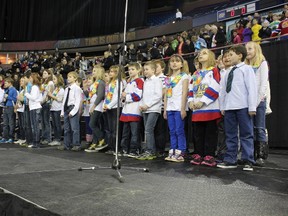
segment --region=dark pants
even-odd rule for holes
[[[45,140],[49,142],[51,141],[51,133],[50,116],[50,104],[48,103],[44,103],[43,105],[42,103],[41,116],[42,132],[42,140]]]
[[[225,111],[224,122],[225,129],[226,135],[226,141],[227,149],[226,153],[224,157],[224,161],[231,163],[237,163],[238,143],[238,126],[239,128],[240,141],[242,152],[241,159],[244,160],[249,161],[254,164],[255,163],[254,158],[254,153],[253,130],[253,123],[251,118],[248,112],[248,108],[245,109]]]
[[[33,142],[33,146],[40,147],[40,132],[39,121],[41,117],[41,108],[38,109],[30,110],[30,121],[32,132]]]
[[[108,135],[107,133],[108,139],[108,145],[109,149],[114,151],[115,150],[116,142],[116,131],[117,121],[120,121],[117,118],[117,108],[116,108],[105,111],[107,115]]]
[[[24,112],[18,112],[18,129],[19,127],[18,139],[25,140],[25,119]]]
[[[6,139],[14,139],[14,135],[15,127],[16,116],[14,112],[14,107],[12,106],[8,106],[10,107],[4,107],[3,110],[3,138]]]
[[[194,122],[194,141],[195,139],[194,148],[194,154],[198,154],[202,157],[209,156],[215,156],[215,152],[217,147],[217,124],[216,120],[211,120],[213,121]]]
[[[24,126],[26,141],[27,144],[32,144],[33,142],[33,138],[31,125],[30,114],[29,106],[27,105],[25,105],[24,114]]]
[[[122,135],[121,144],[122,150],[124,150],[127,152],[132,152],[134,153],[138,151],[139,153],[141,147],[139,139],[140,129],[140,121],[136,121],[138,122],[124,122],[123,125]]]
[[[85,121],[85,134],[93,135],[92,134],[92,130],[89,124],[90,124],[90,116],[83,116]]]
[[[253,120],[254,124],[254,135],[255,141],[266,142],[268,141],[266,135],[266,100],[261,102],[260,103],[256,110],[256,115],[255,115]]]
[[[79,113],[77,112],[74,116],[70,117],[69,114],[70,113],[64,112],[64,147],[68,149],[69,149],[75,146],[80,146],[80,134]]]
[[[163,115],[163,111],[159,116],[157,120],[157,121],[154,132],[155,138],[156,152],[163,153],[165,151],[166,141],[166,132],[168,132],[167,129],[167,122],[164,118]]]
[[[60,142],[61,140],[62,130],[60,114],[61,114],[61,111],[50,111],[52,119],[53,126],[54,132],[54,141],[56,141]]]
[[[104,138],[104,134],[102,122],[103,114],[102,112],[96,111],[94,110],[90,118],[90,120],[89,125],[92,130],[93,138],[93,143],[96,144],[101,140]]]
[[[219,119],[217,126],[218,124],[218,142],[216,154],[217,154],[217,158],[223,160],[225,154],[227,150],[226,141],[224,125],[224,118],[220,118],[222,119]]]

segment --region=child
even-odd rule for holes
[[[14,106],[16,103],[18,94],[16,89],[13,86],[13,79],[9,77],[4,79],[6,80],[5,81],[4,86],[5,92],[3,100],[4,101],[3,114],[3,136],[1,140],[0,139],[0,143],[13,143],[14,141],[14,134],[16,117],[14,111]]]
[[[79,114],[79,110],[82,99],[82,91],[80,87],[76,84],[76,81],[79,75],[75,72],[73,71],[68,73],[67,79],[68,87],[65,89],[63,102],[61,108],[61,116],[64,117],[64,145],[59,147],[58,149],[61,150],[68,150],[79,151],[81,150],[80,141],[80,129],[79,120],[80,118]]]
[[[167,119],[170,133],[170,148],[168,157],[164,159],[168,161],[179,162],[184,162],[183,154],[185,153],[186,149],[186,138],[184,128],[184,119],[187,115],[186,110],[187,99],[189,78],[188,71],[183,72],[184,60],[181,55],[173,55],[169,61],[169,67],[168,74],[169,76],[166,81],[166,89],[164,99],[164,119]]]
[[[51,116],[54,129],[54,140],[47,145],[53,146],[57,146],[61,145],[61,139],[62,131],[60,113],[61,115],[61,108],[63,100],[64,94],[64,80],[61,74],[56,74],[58,75],[53,75],[53,81],[55,88],[53,92],[52,93],[48,92],[48,95],[51,101],[52,101],[50,111]]]
[[[29,106],[30,114],[29,112],[30,117],[30,121],[32,132],[33,141],[31,142],[33,143],[28,146],[30,148],[40,148],[40,131],[39,124],[41,109],[42,108],[41,103],[42,99],[42,95],[40,91],[41,84],[40,77],[38,74],[34,73],[30,76],[30,82],[32,85],[30,93],[28,92],[25,93],[25,97],[29,100]]]
[[[254,137],[255,135],[254,142],[254,152],[256,164],[263,165],[268,156],[268,152],[269,148],[266,133],[266,114],[267,98],[269,90],[270,90],[268,77],[269,69],[268,64],[262,52],[260,45],[254,42],[247,42],[246,47],[247,52],[246,63],[251,66],[252,66],[255,73],[257,85],[257,105],[256,114],[254,118]]]
[[[144,66],[144,74],[146,78],[143,89],[143,97],[140,103],[140,110],[143,114],[144,125],[146,138],[146,148],[144,148],[144,153],[140,155],[137,159],[142,160],[151,160],[157,157],[155,155],[156,150],[154,134],[154,131],[158,116],[161,112],[162,99],[162,95],[163,89],[161,80],[155,76],[156,67],[155,63],[151,62],[146,62]]]
[[[21,91],[20,92],[17,97],[17,101],[14,107],[14,112],[17,113],[18,117],[18,122],[19,132],[18,141],[14,143],[16,144],[22,144],[26,142],[26,140],[25,126],[24,112],[25,106],[23,105],[24,89],[26,85],[24,76],[20,80],[19,87]]]
[[[42,92],[42,98],[41,107],[42,105],[41,113],[41,117],[42,129],[41,127],[42,135],[42,143],[40,144],[46,145],[51,142],[51,134],[50,115],[50,108],[51,102],[49,96],[48,98],[48,93],[52,93],[54,89],[54,85],[52,80],[53,78],[52,74],[53,75],[51,70],[47,69],[46,69],[43,71],[42,78],[43,79],[41,88]]]
[[[124,105],[120,119],[123,123],[123,127],[121,144],[123,156],[128,155],[126,156],[134,158],[140,155],[139,154],[141,147],[139,138],[140,134],[139,129],[140,131],[141,112],[139,108],[139,103],[142,98],[143,85],[144,83],[143,79],[138,77],[140,72],[142,70],[142,66],[138,63],[131,63],[128,65],[129,77],[129,81],[124,91],[121,95],[121,100],[124,104]]]
[[[163,116],[164,110],[164,100],[165,90],[165,83],[166,77],[164,74],[165,69],[166,65],[164,61],[162,60],[156,60],[153,62],[157,65],[156,66],[155,76],[159,78],[162,82],[163,91],[162,92],[162,98],[161,115],[159,115],[155,128],[154,134],[155,134],[156,154],[158,156],[163,156],[165,152],[166,140],[166,133],[167,123],[164,118]]]
[[[224,123],[224,119],[222,115],[221,119],[219,119],[218,124],[218,140],[216,154],[216,161],[222,162],[224,158],[225,153],[227,149],[225,137]],[[220,80],[224,78],[229,71],[231,70],[232,66],[231,64],[229,50],[225,50],[223,54],[219,65],[217,66],[221,69],[220,72]]]
[[[109,134],[107,135],[108,137],[108,151],[104,152],[107,154],[113,154],[115,150],[116,138],[116,129],[117,121],[120,119],[117,119],[117,110],[118,102],[120,106],[121,104],[117,101],[119,100],[118,95],[119,88],[120,88],[120,92],[122,92],[123,86],[123,82],[120,82],[120,86],[119,86],[117,77],[119,73],[122,73],[121,68],[120,66],[116,65],[110,67],[109,72],[110,80],[106,94],[103,106],[103,111],[106,112],[108,128]]]
[[[196,72],[192,75],[191,82],[189,86],[189,98],[188,100],[190,109],[193,110],[192,117],[193,126],[194,132],[194,153],[192,156],[191,164],[197,165],[216,166],[215,158],[215,153],[217,146],[217,122],[221,117],[218,98],[220,87],[220,77],[219,72],[217,68],[215,68],[215,56],[213,52],[207,49],[203,49],[199,52],[198,59],[201,66],[200,71]]]
[[[86,76],[86,80],[82,80],[81,76],[77,79],[81,79],[82,84],[83,88],[83,96],[82,111],[83,109],[82,116],[85,121],[85,131],[86,145],[88,145],[88,146],[92,144],[92,130],[89,125],[90,121],[90,115],[91,99],[92,95],[90,94],[89,96],[89,90],[94,81],[94,78],[90,74]]]
[[[89,148],[84,151],[89,152],[96,152],[107,147],[107,146],[106,142],[105,144],[102,118],[103,116],[103,106],[105,95],[105,88],[104,75],[105,71],[103,67],[99,66],[95,66],[92,71],[92,75],[94,79],[94,83],[90,86],[88,94],[89,94],[90,102],[90,106],[89,110],[90,116],[90,120],[89,124],[93,134],[92,144]]]
[[[218,168],[237,168],[238,138],[238,128],[239,126],[240,143],[242,150],[242,154],[241,156],[244,163],[244,167],[243,170],[252,171],[253,169],[252,165],[256,162],[254,160],[253,129],[252,115],[255,115],[257,103],[257,88],[255,74],[251,66],[246,65],[243,61],[246,59],[247,52],[244,46],[240,45],[232,46],[229,51],[231,63],[234,67],[226,75],[221,81],[221,88],[219,97],[220,103],[220,109],[223,116],[224,114],[224,122],[226,137],[227,150],[224,157],[223,163],[216,164]]]

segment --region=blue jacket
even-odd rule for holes
[[[14,106],[15,105],[17,100],[17,96],[18,94],[16,89],[12,86],[7,89],[5,89],[5,94],[8,94],[8,96],[5,103],[4,103],[6,107]]]

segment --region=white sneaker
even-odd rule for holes
[[[26,140],[19,140],[19,144],[27,143],[26,142]]]
[[[53,141],[47,144],[50,146],[60,146],[61,144],[61,143],[57,141]]]
[[[21,141],[23,140],[20,139],[15,142],[13,143],[17,144],[21,144]]]

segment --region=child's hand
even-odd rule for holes
[[[165,110],[163,113],[163,117],[166,121],[167,119],[167,112]]]
[[[251,117],[256,115],[256,111],[250,111],[249,114]]]
[[[142,111],[146,111],[148,108],[148,106],[146,105],[142,106],[140,106],[140,110]]]
[[[185,110],[181,110],[181,115],[182,121],[187,115],[187,114]]]
[[[194,107],[195,105],[195,109],[199,109],[203,106],[203,102],[199,101],[200,102],[195,103]]]
[[[225,111],[223,110],[221,110],[221,114],[224,116],[225,115]]]
[[[189,108],[192,110],[196,109],[195,108],[194,102],[192,101],[190,102],[189,103]]]

